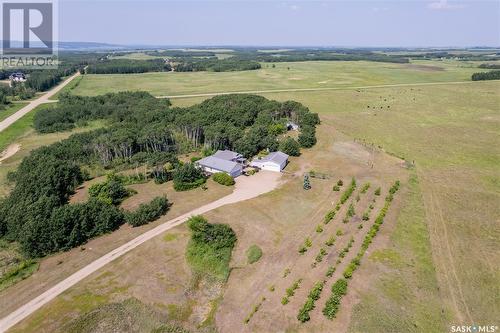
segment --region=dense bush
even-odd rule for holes
[[[229,186],[231,186],[235,184],[235,180],[229,174],[222,172],[218,172],[220,173],[215,173],[213,176],[213,180],[218,183],[222,185]]]
[[[187,224],[191,232],[191,239],[188,245],[186,253],[187,259],[195,272],[208,275],[220,280],[226,280],[229,275],[229,264],[231,257],[232,250],[237,240],[236,235],[232,229],[227,225],[223,224],[211,224],[202,216],[194,216],[189,219]]]
[[[471,76],[472,81],[487,80],[500,80],[500,71],[498,70],[493,70],[495,71],[485,72],[480,72],[472,74],[472,78]]]
[[[203,174],[200,169],[196,167],[193,163],[187,163],[177,168],[173,175],[174,189],[177,191],[184,191],[198,187],[203,184],[204,184],[206,180]]]
[[[167,212],[170,206],[170,205],[166,197],[156,197],[150,202],[146,204],[141,204],[137,210],[133,212],[127,212],[125,215],[125,221],[134,227],[140,226],[156,220]]]
[[[292,138],[288,137],[284,139],[284,140],[280,142],[279,146],[279,150],[291,156],[299,156],[300,154],[300,146],[298,142]]]
[[[96,199],[100,200],[108,204],[118,205],[126,198],[132,194],[132,191],[125,188],[118,178],[109,175],[107,180],[105,182],[93,184],[89,189],[89,196]]]
[[[97,62],[88,66],[86,72],[89,74],[118,74],[137,73],[154,72],[171,71],[171,66],[162,59],[143,60],[121,59],[114,59],[110,60],[105,60]]]
[[[72,204],[56,207],[51,203],[49,198],[38,201],[31,216],[23,225],[21,235],[16,239],[20,242],[22,250],[28,255],[32,257],[36,257],[46,255],[61,250],[66,250],[84,243],[89,239],[117,229],[123,222],[123,214],[115,207],[97,200],[91,199],[87,202],[82,204]],[[40,207],[43,205],[50,208],[51,214],[48,216],[41,212],[48,209]]]
[[[300,146],[305,148],[309,148],[315,145],[317,140],[316,138],[316,134],[315,127],[311,126],[303,126],[300,133],[298,138],[298,142]]]

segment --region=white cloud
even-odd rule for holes
[[[427,6],[429,9],[438,10],[456,9],[460,9],[465,7],[465,5],[463,4],[456,4],[458,3],[452,4],[450,3],[446,0],[440,0],[438,1],[429,3]]]

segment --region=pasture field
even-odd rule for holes
[[[317,62],[300,62],[278,63],[273,64],[267,63],[262,63],[263,69],[250,71],[217,73],[213,72],[171,72],[134,74],[86,75],[72,93],[87,96],[127,90],[140,90],[149,92],[156,96],[165,96],[219,92],[287,89],[306,88],[346,88],[371,85],[462,81],[470,81],[471,74],[478,71],[474,62],[440,61],[419,61],[409,64],[400,64],[365,62],[319,61]]]

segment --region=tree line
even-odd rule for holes
[[[500,78],[500,70],[496,70],[494,71],[484,72],[480,72],[472,74],[472,78],[471,76],[472,81],[489,80],[499,80]]]
[[[171,71],[171,67],[170,64],[161,59],[143,60],[121,59],[107,59],[88,65],[85,73],[94,74],[120,74],[135,73],[156,72]]]

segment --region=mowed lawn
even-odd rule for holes
[[[343,91],[268,94],[267,97],[282,100],[293,99],[301,102],[320,114],[322,119],[348,135],[381,146],[385,150],[417,163],[411,183],[411,197],[404,207],[391,238],[392,246],[371,256],[372,264],[364,267],[379,272],[371,275],[367,287],[359,290],[362,302],[355,307],[350,331],[357,332],[404,331],[421,331],[424,325],[429,332],[428,320],[434,323],[434,331],[440,331],[439,321],[444,324],[495,323],[500,312],[499,288],[500,284],[498,241],[500,237],[500,144],[500,94],[500,81],[457,85],[434,86],[411,88],[391,88]],[[430,237],[431,249],[426,245]]]
[[[88,96],[128,90],[137,90],[146,91],[156,96],[164,96],[207,93],[215,92],[309,88],[332,88],[355,87],[369,85],[460,81],[470,80],[471,74],[478,71],[477,64],[469,62],[445,61],[418,61],[411,64],[398,64],[369,62],[319,61],[317,62],[301,62],[279,63],[274,64],[262,63],[263,69],[251,71],[218,73],[212,72],[196,72],[192,73],[182,72],[131,74],[93,75],[85,75],[79,84],[70,91],[75,94]]]

